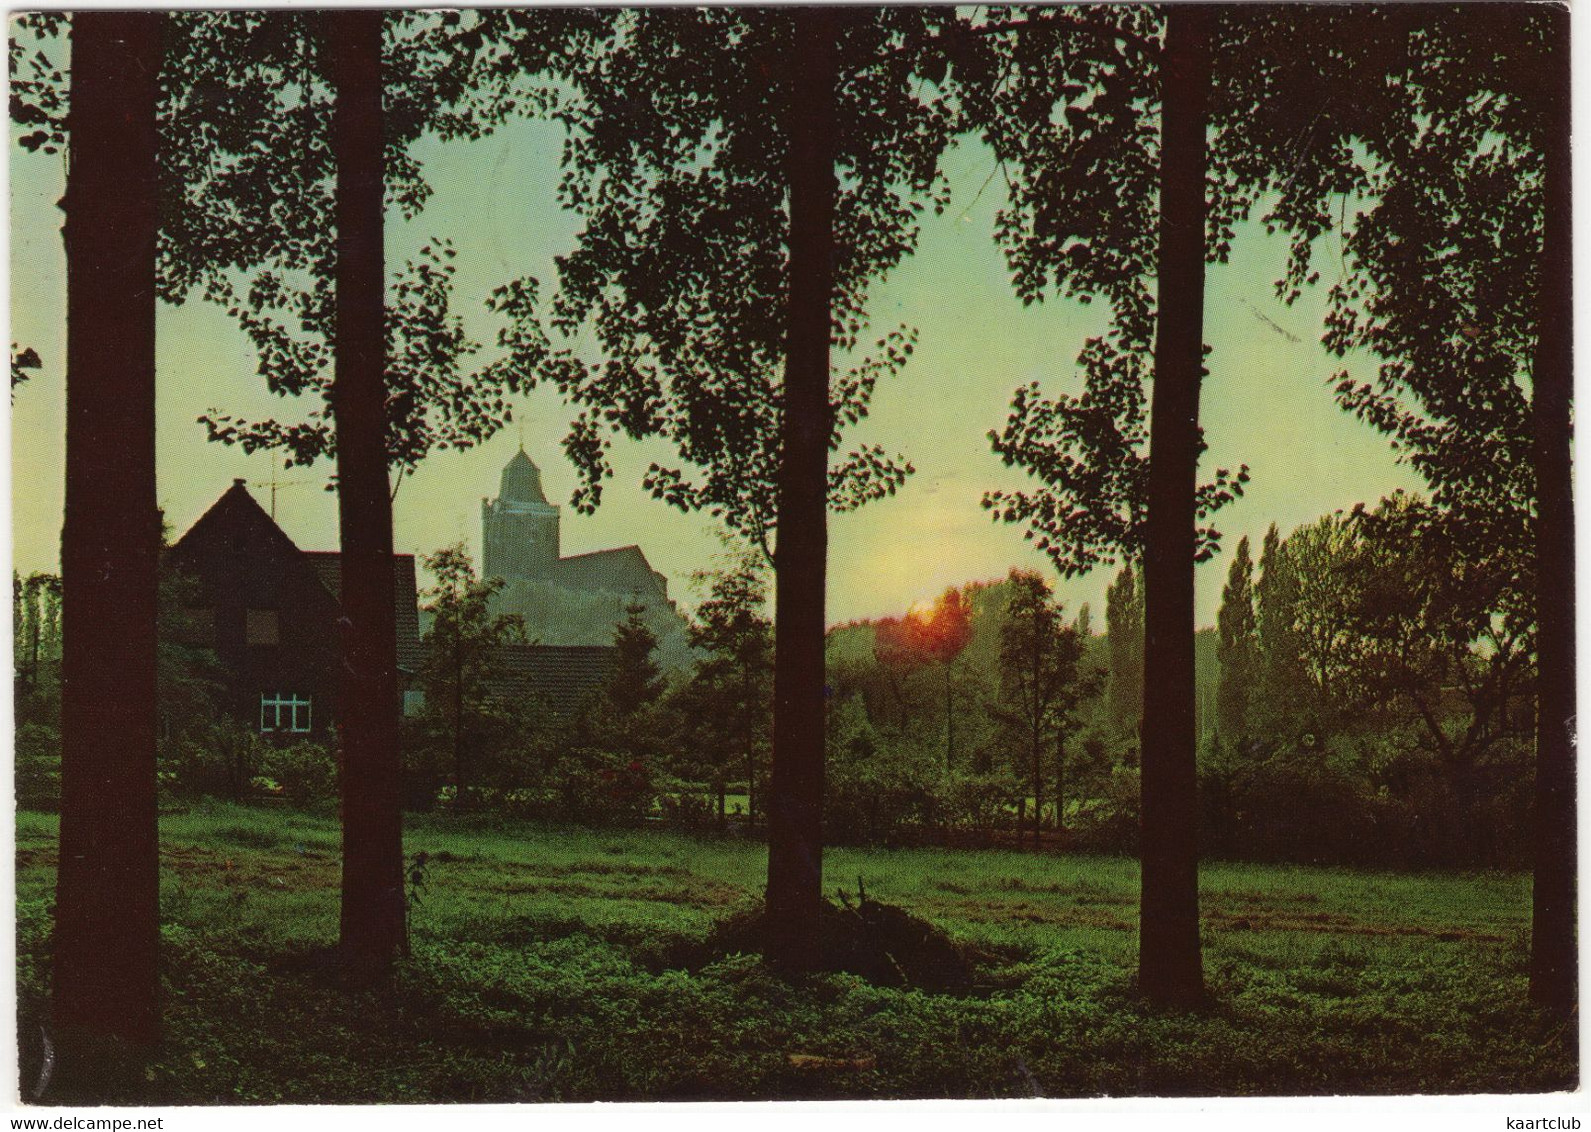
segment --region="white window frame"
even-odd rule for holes
[[[262,693],[260,697],[260,733],[272,733],[282,731],[293,733],[307,733],[311,730],[312,718],[312,697],[302,696],[297,693]]]

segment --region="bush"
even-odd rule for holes
[[[206,724],[192,726],[162,740],[157,751],[160,785],[163,793],[180,798],[215,797],[241,801],[251,793],[251,781],[263,773],[262,767],[270,747],[254,730],[229,716]]]
[[[60,736],[57,728],[41,723],[25,723],[18,728],[15,741],[15,786],[17,808],[25,810],[53,812],[59,809],[61,782]]]
[[[262,774],[277,783],[285,796],[297,802],[329,802],[337,800],[338,774],[337,761],[327,749],[317,744],[305,741],[284,747],[269,748],[263,759]]]

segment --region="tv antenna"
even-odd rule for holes
[[[279,488],[294,487],[308,485],[318,481],[304,480],[300,479],[283,481],[278,480],[273,462],[271,478],[268,482],[254,481],[251,486],[270,488],[270,505],[269,514],[273,521],[276,517],[277,501],[277,493]]]

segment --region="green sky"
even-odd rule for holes
[[[948,157],[956,200],[944,215],[927,219],[918,253],[874,293],[873,325],[881,333],[902,322],[919,328],[919,348],[907,370],[877,391],[872,418],[851,435],[905,453],[918,470],[900,495],[831,522],[828,608],[831,622],[898,612],[956,583],[1002,576],[1014,564],[1052,570],[1012,526],[995,525],[978,504],[984,490],[1026,482],[993,455],[985,435],[1003,422],[1012,388],[1035,378],[1054,391],[1079,387],[1074,357],[1105,312],[1057,300],[1024,309],[1012,294],[1002,255],[989,236],[1000,193],[985,150],[969,144]],[[1271,282],[1281,273],[1284,244],[1253,224],[1240,231],[1230,264],[1210,271],[1205,334],[1214,349],[1202,398],[1209,467],[1248,462],[1254,478],[1247,496],[1222,513],[1223,557],[1198,569],[1198,622],[1213,625],[1228,554],[1242,534],[1257,540],[1272,521],[1285,530],[1332,510],[1418,484],[1412,472],[1396,464],[1385,440],[1334,407],[1328,383],[1338,364],[1318,346],[1323,293],[1286,308],[1273,299]],[[433,235],[453,239],[459,252],[456,304],[483,343],[496,331],[480,302],[494,285],[524,273],[552,281],[552,257],[571,245],[576,221],[553,201],[561,133],[540,123],[518,123],[479,143],[421,143],[420,157],[436,193],[417,221],[389,223],[388,253],[393,266]],[[12,146],[11,340],[38,348],[45,368],[12,399],[14,563],[19,570],[56,569],[63,491],[64,262],[59,232],[62,160],[20,153]],[[295,408],[265,394],[249,345],[220,311],[198,301],[159,311],[158,473],[162,506],[179,534],[239,475],[268,507],[274,458],[208,443],[194,418],[210,406],[247,415],[291,415]],[[462,538],[479,553],[479,499],[496,493],[498,473],[522,437],[554,501],[566,503],[575,475],[558,447],[570,414],[551,389],[520,399],[516,423],[479,451],[434,455],[400,491],[395,508],[396,548],[421,554]],[[671,593],[690,602],[689,574],[710,565],[721,546],[711,522],[653,501],[638,488],[641,469],[668,450],[618,442],[617,472],[595,517],[564,513],[565,554],[635,542],[671,581]],[[277,458],[277,521],[306,550],[336,547],[335,498],[323,489],[327,468],[282,470]],[[1109,570],[1058,585],[1069,608],[1088,600],[1099,614]],[[1327,236],[1327,262],[1335,261],[1335,235]]]

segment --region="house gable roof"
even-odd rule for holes
[[[340,615],[340,553],[335,551],[303,552],[249,493],[244,480],[238,479],[169,550],[170,561],[179,568],[205,560],[226,559],[252,574],[252,585],[263,587],[260,599],[272,600],[283,581],[294,593],[311,595],[331,629]],[[414,555],[394,554],[395,611],[399,668],[412,673],[418,670],[421,655],[418,630],[416,569]]]
[[[225,572],[246,572],[256,600],[275,601],[282,590],[316,603],[324,616],[336,617],[337,602],[299,548],[252,497],[242,479],[237,479],[167,552],[169,561],[179,569],[207,563],[226,563]],[[212,570],[200,570],[201,584],[237,586],[235,575],[223,582]],[[208,593],[209,598],[219,604],[229,594]]]
[[[422,657],[418,624],[418,596],[415,562],[413,554],[393,554],[395,615],[397,635],[397,661],[399,668],[411,673],[418,671]],[[340,602],[341,554],[334,551],[307,551],[302,554],[316,572],[323,586]]]

